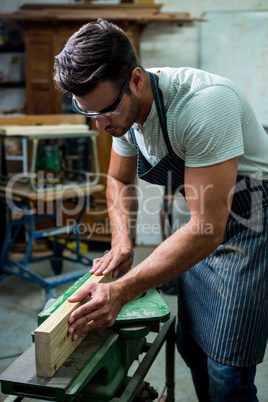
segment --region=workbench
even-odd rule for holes
[[[25,139],[32,141],[32,154],[30,166],[30,169],[27,175],[23,174],[16,176],[17,180],[21,180],[25,175],[29,180],[31,189],[37,192],[43,190],[42,186],[40,187],[36,185],[37,177],[36,167],[38,146],[40,140],[58,140],[66,138],[87,137],[91,139],[92,151],[93,169],[89,172],[80,171],[78,172],[67,168],[65,162],[62,157],[60,168],[65,172],[74,174],[75,173],[84,176],[84,181],[79,183],[79,186],[97,184],[99,180],[99,166],[96,139],[99,131],[90,130],[87,124],[59,124],[54,125],[6,126],[2,126],[0,129],[0,153],[1,155],[1,150],[4,145],[4,138]],[[3,176],[0,169],[0,183],[6,185],[7,183],[7,178]],[[52,191],[54,191],[52,180],[48,188]],[[75,183],[69,183],[70,188]],[[65,182],[65,190],[67,186]]]
[[[1,255],[1,261],[0,281],[8,275],[15,275],[38,284],[44,289],[43,302],[55,295],[55,289],[58,285],[75,280],[88,271],[92,265],[92,260],[80,253],[80,238],[79,227],[86,209],[92,207],[92,195],[103,190],[103,186],[98,184],[99,176],[99,168],[96,141],[97,131],[93,131],[85,124],[58,124],[56,125],[6,126],[0,127],[0,147],[4,145],[4,138],[25,138],[33,143],[30,171],[26,174],[19,173],[10,178],[0,174],[0,202],[7,207],[8,217],[8,225]],[[57,172],[57,180],[44,180],[44,173],[41,180],[37,181],[39,173],[36,168],[36,164],[38,144],[40,140],[61,139],[75,137],[87,137],[91,139],[93,158],[93,172],[76,171],[66,168],[63,160],[60,167],[64,174],[63,182],[61,173]],[[23,260],[18,261],[11,258],[10,251],[22,227],[28,227],[28,245]],[[31,259],[31,252],[33,243],[36,239],[54,237],[54,250],[46,256]],[[55,275],[45,278],[32,272],[27,265],[31,263],[49,259]],[[78,216],[71,225],[62,226],[62,213],[63,203],[67,200],[74,205],[74,210],[79,211]],[[87,267],[82,269],[62,274],[63,260],[81,264]],[[52,227],[41,230],[35,230],[36,222],[53,222]],[[76,235],[76,250],[69,249],[68,243],[72,235]],[[69,174],[77,174],[84,179],[77,180],[67,180]],[[65,255],[64,250],[70,251],[75,258]],[[59,241],[60,235],[67,235],[63,241]]]

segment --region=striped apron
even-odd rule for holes
[[[181,275],[178,280],[178,318],[182,326],[189,332],[204,351],[210,358],[224,364],[240,367],[252,366],[262,361],[265,351],[268,333],[268,266],[268,182],[248,177],[238,176],[231,211],[226,226],[223,240],[220,246],[209,256]],[[137,173],[138,177],[150,183],[178,188],[184,196],[184,161],[173,152],[168,136],[165,111],[162,93],[158,87],[158,76],[149,72],[158,114],[166,145],[169,153],[153,167],[139,150],[133,129],[130,130],[132,141],[136,147],[138,154]]]

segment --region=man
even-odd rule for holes
[[[55,83],[60,89],[73,97],[73,109],[94,119],[98,129],[105,130],[114,137],[107,183],[107,198],[113,231],[111,250],[104,256],[95,260],[91,272],[97,275],[112,272],[116,276],[131,266],[133,259],[130,226],[137,213],[137,203],[133,193],[136,171],[139,177],[149,182],[177,188],[184,194],[190,213],[189,222],[158,246],[148,258],[111,284],[91,284],[84,290],[78,292],[68,300],[76,301],[90,295],[91,300],[73,312],[69,319],[69,331],[74,340],[91,330],[111,326],[123,305],[144,291],[178,277],[178,349],[190,368],[199,401],[257,401],[254,379],[257,364],[262,361],[267,341],[267,306],[268,226],[268,138],[241,91],[229,80],[191,68],[161,68],[153,73],[144,70],[125,34],[115,25],[100,19],[84,26],[70,38],[62,52],[55,59]]]

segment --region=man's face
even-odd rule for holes
[[[115,110],[114,116],[108,112],[103,115],[94,117],[95,122],[98,130],[104,130],[115,137],[120,137],[125,134],[138,119],[141,109],[142,100],[136,96],[132,91],[130,94],[124,92],[120,102]],[[110,81],[104,81],[97,86],[92,92],[84,96],[75,96],[76,102],[84,111],[92,113],[101,111],[109,108],[117,99],[120,91],[115,91],[114,87]]]

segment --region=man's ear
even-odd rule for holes
[[[130,87],[131,85],[131,84],[135,86],[135,89],[139,91],[142,89],[144,82],[142,71],[139,67],[137,67],[132,71],[130,79]]]

